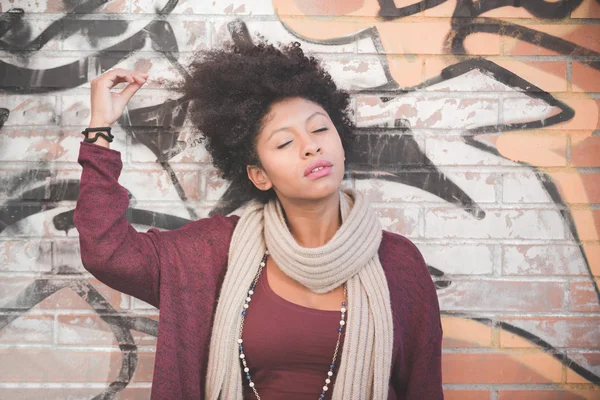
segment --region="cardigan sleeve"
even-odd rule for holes
[[[159,305],[160,259],[158,250],[161,246],[161,232],[154,227],[145,232],[137,232],[126,218],[126,212],[129,205],[128,191],[117,182],[122,169],[121,152],[81,141],[78,162],[83,168],[80,183],[79,195],[73,217],[74,224],[79,234],[81,258],[84,268],[102,282],[115,289],[138,298],[156,307]]]
[[[413,313],[417,313],[412,327],[417,330],[412,336],[414,340],[409,347],[412,349],[407,365],[408,377],[406,384],[406,391],[398,399],[417,400],[423,399],[434,400],[442,400],[444,397],[442,383],[442,343],[443,333],[439,302],[434,283],[428,271],[426,263],[421,253],[413,242],[406,240],[409,245],[408,253],[412,253],[412,258],[415,270],[413,290],[415,300]]]
[[[441,357],[441,337],[433,340],[419,348],[415,353],[414,361],[412,365],[407,387],[406,394],[402,396],[403,399],[412,400],[424,399],[433,400],[441,400],[444,398],[442,386]]]

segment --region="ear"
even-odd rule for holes
[[[267,191],[273,187],[272,183],[263,169],[257,166],[251,165],[247,165],[247,171],[248,177],[259,190],[263,191]]]

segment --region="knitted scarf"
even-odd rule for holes
[[[237,340],[240,332],[241,312],[249,288],[258,271],[259,265],[267,247],[274,261],[283,272],[315,293],[326,293],[346,282],[348,290],[347,322],[339,369],[335,371],[332,399],[337,400],[360,399],[387,400],[393,347],[393,328],[389,288],[377,253],[382,237],[382,228],[376,215],[360,192],[344,188],[340,193],[340,206],[342,225],[328,243],[319,248],[305,248],[298,245],[288,229],[280,202],[276,199],[264,205],[254,200],[247,206],[233,233],[229,250],[228,266],[220,293],[211,337],[206,388],[206,400],[243,400],[242,373]],[[316,384],[315,393],[320,391],[320,384]]]

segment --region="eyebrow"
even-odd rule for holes
[[[275,130],[271,132],[267,139],[267,141],[270,140],[273,135],[281,131],[285,130],[289,130],[290,127],[286,126],[287,127],[282,127]],[[317,111],[315,112],[307,118],[305,122],[307,122],[313,118],[318,115],[321,115],[326,117],[328,116],[319,111]]]

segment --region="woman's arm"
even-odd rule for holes
[[[399,399],[414,400],[426,399],[431,400],[442,400],[444,396],[442,386],[442,361],[441,350],[443,333],[439,303],[434,283],[430,275],[425,261],[419,249],[408,239],[409,247],[406,251],[410,256],[414,274],[410,289],[413,295],[411,305],[411,317],[409,325],[412,330],[412,342],[405,347],[410,350],[407,358],[406,371],[408,376],[406,381],[404,393],[398,396]],[[398,380],[401,381],[401,377],[397,376]]]
[[[442,386],[441,361],[441,344],[442,340],[441,336],[422,346],[415,351],[412,365],[410,368],[410,374],[406,394],[402,396],[403,399],[412,400],[428,399],[429,400],[440,400],[444,398]]]
[[[78,162],[83,168],[81,177],[79,194],[74,215],[74,223],[79,233],[80,248],[82,261],[85,268],[102,282],[115,289],[138,298],[156,307],[159,306],[160,261],[158,250],[161,246],[161,232],[153,228],[144,233],[136,231],[126,218],[126,211],[129,205],[128,191],[117,182],[122,168],[121,153],[103,146],[81,142]]]

